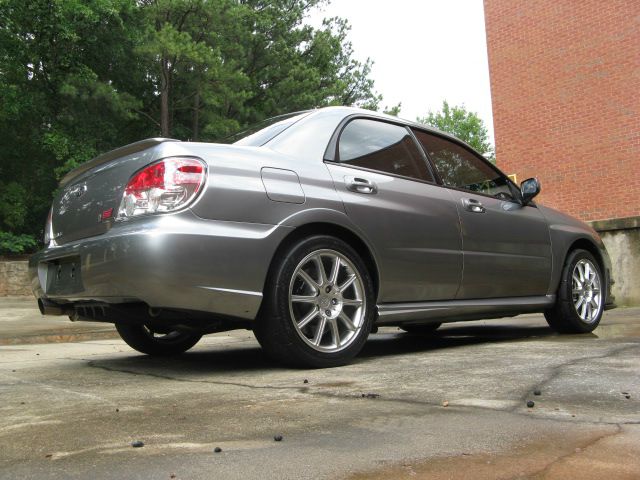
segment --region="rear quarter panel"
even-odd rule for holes
[[[189,144],[189,150],[195,155],[205,160],[209,166],[209,178],[204,192],[192,209],[197,216],[208,219],[276,225],[288,225],[288,219],[303,211],[311,209],[328,209],[344,212],[343,206],[337,195],[330,175],[321,159],[317,161],[302,161],[264,147],[230,147],[206,144]],[[293,172],[297,175],[282,175],[280,182],[292,182],[289,189],[282,183],[282,191],[302,191],[303,201],[299,195],[286,202],[283,195],[269,197],[261,173],[263,169],[278,170]]]

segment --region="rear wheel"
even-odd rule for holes
[[[598,325],[601,319],[604,307],[604,295],[605,287],[602,274],[598,263],[594,256],[586,250],[578,249],[571,252],[567,257],[563,271],[555,306],[544,313],[549,325],[559,333],[587,333],[593,331]]]
[[[407,325],[402,325],[398,328],[408,333],[422,334],[435,332],[443,323],[431,323],[429,324]]]
[[[191,333],[176,331],[172,331],[160,332],[147,326],[141,325],[116,324],[116,329],[123,340],[132,348],[142,353],[157,356],[168,356],[180,354],[190,349],[201,339],[202,335]]]
[[[331,367],[345,364],[361,350],[371,329],[374,316],[374,301],[373,284],[365,264],[355,250],[342,240],[328,236],[313,236],[299,241],[288,251],[277,257],[265,291],[264,304],[254,330],[255,335],[267,354],[278,361],[298,366],[319,367]]]

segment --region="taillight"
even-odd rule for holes
[[[206,167],[203,161],[193,158],[168,158],[149,165],[134,175],[129,181],[125,189],[118,213],[119,218],[129,217],[146,214],[175,211],[188,205],[197,195],[204,183],[206,174]]]

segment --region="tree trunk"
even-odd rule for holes
[[[163,58],[161,62],[161,84],[160,88],[161,106],[160,116],[161,136],[164,137],[170,137],[169,114],[169,74],[170,76],[168,59]]]
[[[194,96],[193,122],[192,130],[193,134],[193,141],[199,141],[199,105],[200,103],[199,90],[197,90]]]

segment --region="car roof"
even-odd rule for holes
[[[478,153],[474,148],[462,140],[449,133],[430,126],[413,121],[379,112],[356,107],[342,106],[329,106],[309,111],[314,115],[322,115],[329,112],[335,113],[337,111],[343,113],[345,119],[350,116],[365,116],[384,120],[431,132],[462,144],[473,151]]]

